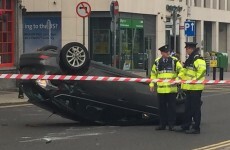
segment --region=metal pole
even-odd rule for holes
[[[178,9],[174,8],[173,13],[173,29],[174,43],[174,50],[172,51],[176,52],[176,41],[177,43],[176,38],[176,28],[177,14],[177,10]]]
[[[216,67],[213,67],[213,80],[216,80]]]
[[[191,15],[191,11],[192,1],[190,0],[188,3],[187,17],[188,19],[185,20],[189,21]],[[189,42],[189,38],[190,37],[186,36],[186,42]]]
[[[49,45],[51,45],[51,30],[52,26],[51,21],[49,18],[47,21],[48,32],[49,36],[48,34],[49,41]]]
[[[116,67],[116,26],[117,18],[115,14],[114,17],[114,22],[113,20],[114,26],[113,24],[114,30],[114,40],[113,43],[114,41],[113,49],[114,47],[114,52],[113,63],[113,67],[117,68]]]
[[[83,44],[85,47],[85,17],[83,17]]]
[[[223,80],[224,76],[224,68],[220,68],[219,71],[220,69],[219,76],[219,80]]]

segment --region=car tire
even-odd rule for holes
[[[42,47],[37,50],[38,51],[57,51],[58,47],[53,45],[46,45]]]
[[[77,73],[80,74],[84,73],[88,70],[90,61],[89,56],[89,54],[85,46],[77,42],[73,42],[66,44],[61,50],[60,55],[60,59],[59,63],[62,70],[68,73],[73,74]]]

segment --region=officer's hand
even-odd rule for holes
[[[154,87],[150,87],[150,92],[154,92]]]

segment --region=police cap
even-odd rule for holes
[[[191,48],[195,48],[197,44],[196,42],[185,42],[185,48],[190,47]]]
[[[165,45],[161,47],[157,50],[160,50],[162,52],[169,52],[169,46],[167,45]]]

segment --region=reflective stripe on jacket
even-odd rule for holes
[[[151,75],[150,79],[176,79],[178,74],[182,68],[183,68],[181,64],[178,60],[177,58],[171,56],[168,58],[168,62],[166,63],[163,62],[163,58],[161,57],[156,59],[155,62],[152,67]],[[157,92],[160,93],[176,93],[177,91],[177,86],[176,84],[172,84],[168,83],[158,82],[157,85]],[[154,87],[154,83],[150,83],[149,85],[150,87]]]

